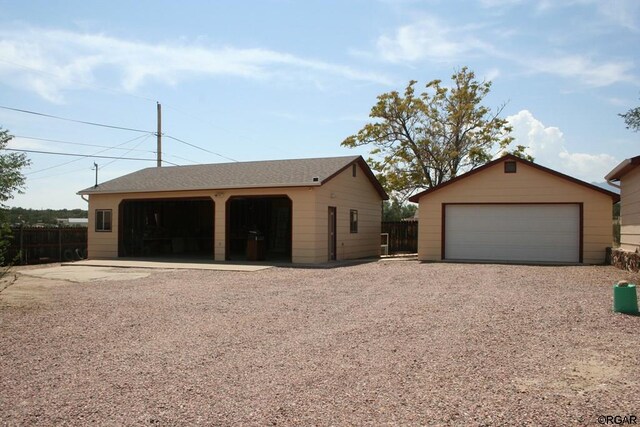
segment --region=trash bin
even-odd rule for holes
[[[613,286],[614,297],[613,302],[613,311],[628,314],[638,314],[637,292],[635,284],[632,284],[625,281],[620,281]]]
[[[249,231],[247,242],[247,261],[260,261],[265,259],[264,236],[258,231]]]

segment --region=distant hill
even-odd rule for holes
[[[42,210],[19,208],[13,207],[15,208],[4,209],[5,219],[11,224],[15,224],[24,223],[25,225],[46,224],[57,224],[57,218],[88,218],[88,211],[80,209],[63,209],[59,210],[47,209]]]
[[[606,182],[592,182],[591,184],[610,191],[615,193],[620,194],[620,192],[619,188],[614,187],[610,185]]]

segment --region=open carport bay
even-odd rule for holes
[[[0,294],[0,424],[19,425],[149,424],[156,425],[596,425],[598,415],[636,414],[640,405],[640,359],[638,355],[640,318],[612,313],[612,283],[629,275],[611,267],[552,267],[404,262],[379,262],[333,269],[272,268],[258,272],[196,271],[160,271],[143,278],[81,283],[30,278],[16,282]]]
[[[120,214],[119,257],[200,257],[213,259],[214,205],[213,200],[209,198],[184,199],[168,199],[124,200],[120,206]]]

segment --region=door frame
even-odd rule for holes
[[[328,260],[331,261],[337,260],[337,208],[334,206],[329,206],[328,209]]]

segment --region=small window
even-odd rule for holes
[[[112,231],[112,210],[96,210],[96,221],[95,230],[98,232],[108,232]]]
[[[357,233],[358,231],[358,211],[356,210],[350,210],[350,232],[353,233]]]
[[[517,169],[516,162],[514,161],[506,161],[504,164],[504,172],[507,173],[516,173]]]
[[[357,173],[357,165],[354,163],[352,166],[352,176],[355,177],[356,177]]]

